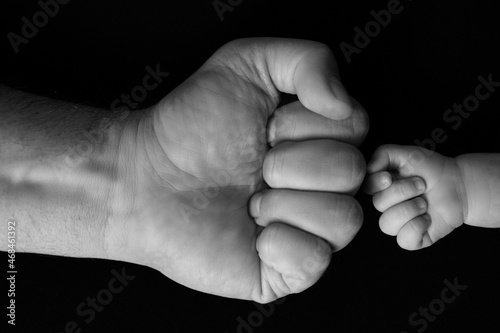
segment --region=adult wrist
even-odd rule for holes
[[[114,164],[115,175],[110,194],[108,203],[109,209],[109,214],[106,225],[105,244],[106,255],[108,259],[134,262],[132,255],[130,233],[133,233],[133,227],[135,218],[134,213],[136,202],[136,195],[139,190],[140,182],[139,175],[140,161],[145,161],[144,156],[140,155],[144,153],[140,146],[144,144],[144,133],[149,125],[150,109],[132,111],[126,111],[112,127],[117,138],[116,152]]]
[[[467,158],[466,155],[459,155],[455,159],[458,169],[459,181],[458,179],[457,190],[461,201],[463,212],[463,219],[464,224],[470,225],[470,221],[474,219],[473,215],[473,211],[471,211],[472,203],[469,201],[472,199],[472,195],[470,192],[471,188],[471,183],[469,166],[467,162]]]

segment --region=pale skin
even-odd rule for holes
[[[397,242],[403,249],[412,250],[426,248],[464,224],[477,227],[496,228],[500,227],[500,154],[467,154],[451,158],[426,149],[414,146],[384,145],[377,149],[367,167],[367,175],[364,186],[365,192],[373,195],[373,203],[376,209],[382,213],[379,222],[381,230],[388,235],[397,236]]]
[[[362,209],[352,196],[360,186],[365,174],[364,158],[354,146],[361,143],[368,131],[368,118],[362,107],[348,95],[341,83],[333,55],[325,45],[310,41],[269,38],[238,40],[223,46],[193,75],[153,107],[128,114],[122,114],[59,102],[3,88],[0,92],[0,189],[1,250],[6,250],[7,221],[15,219],[17,228],[17,251],[120,260],[145,265],[190,288],[212,294],[264,303],[308,288],[318,280],[330,263],[332,251],[340,250],[350,242],[362,225]],[[76,146],[79,141],[86,142],[85,131],[94,131],[100,139],[86,149]],[[281,92],[298,95],[298,101],[277,108]],[[103,126],[103,117],[111,118],[111,125]]]

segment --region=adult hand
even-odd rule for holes
[[[188,287],[212,294],[261,302],[269,302],[288,294],[302,291],[316,282],[328,266],[332,252],[347,246],[362,225],[362,209],[351,195],[357,191],[365,175],[365,161],[354,145],[362,141],[368,129],[368,118],[362,107],[347,94],[340,81],[334,57],[325,45],[310,41],[266,38],[236,40],[222,47],[193,75],[152,108],[144,111],[139,122],[127,128],[123,138],[120,158],[126,160],[128,166],[117,176],[124,181],[115,192],[115,212],[110,221],[108,245],[110,257],[142,264],[155,268],[170,278]],[[299,100],[278,108],[281,93],[296,94]]]

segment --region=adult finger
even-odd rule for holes
[[[353,113],[352,103],[350,98],[341,82],[336,62],[332,52],[325,44],[308,40],[273,38],[247,38],[233,41],[225,45],[215,53],[204,66],[218,67],[222,64],[263,89],[271,96],[275,105],[279,102],[279,92],[296,94],[301,102],[307,109],[331,119],[346,119]]]
[[[263,165],[263,178],[271,188],[284,188],[302,190],[319,191],[343,193],[351,193],[359,188],[365,174],[365,162],[361,153],[354,146],[333,140],[312,140],[299,142],[284,142],[271,149],[265,157]]]
[[[330,263],[331,257],[331,251],[329,245],[320,238],[301,230],[292,227],[282,223],[272,223],[261,232],[256,241],[256,246],[261,262],[261,280],[264,288],[271,288],[273,292],[278,298],[289,294],[301,292],[311,286],[319,279]]]
[[[266,191],[254,194],[249,203],[250,213],[258,225],[266,227],[272,223],[278,221],[322,238],[327,241],[334,251],[338,251],[347,245],[354,237],[361,227],[363,219],[363,211],[358,202],[351,196],[325,192],[312,192],[289,190],[279,190],[271,189]]]
[[[299,101],[294,102],[284,105],[276,110],[273,114],[268,123],[268,141],[272,147],[284,141],[302,141],[316,139],[333,139],[358,146],[364,139],[368,131],[369,125],[368,115],[360,103],[353,99],[353,114],[348,118],[340,120],[330,119],[309,110]]]

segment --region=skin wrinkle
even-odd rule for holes
[[[280,213],[279,215],[279,210],[278,208],[280,204],[280,199],[281,201],[282,197],[278,192],[271,191],[266,193],[266,198],[268,203],[267,206],[271,206],[271,211],[267,213],[269,214],[267,215],[271,216],[275,218],[272,220],[276,220],[276,222],[281,222],[279,221],[283,218]],[[262,206],[262,202],[261,200],[261,204]]]
[[[464,183],[465,181],[465,171],[463,168],[464,166],[455,159],[455,163],[457,164],[457,169],[459,172],[459,176],[461,180],[459,189],[458,191],[461,204],[463,208],[463,219],[464,223],[467,223],[469,218],[469,214],[470,204],[468,196],[467,190]],[[491,194],[491,189],[490,192]]]
[[[402,210],[406,220],[410,220],[412,218],[412,214],[410,214],[409,209],[407,206],[408,205],[402,205]],[[416,204],[415,203],[413,200],[412,205]]]
[[[297,111],[295,110],[294,109],[293,114],[289,114],[287,115],[290,119],[287,125],[289,125],[291,128],[291,132],[294,137],[296,135],[298,131],[297,130],[298,126],[297,119]],[[287,107],[287,110],[291,108]]]
[[[153,167],[154,163],[152,163],[152,156],[156,158],[158,155],[154,153],[152,155],[149,151],[148,147],[145,147],[144,151],[145,151],[149,161],[148,165],[152,166],[150,167],[145,167],[145,168],[150,175],[152,175],[151,172],[153,172],[158,176],[156,177],[151,177],[155,180],[159,178],[163,181],[166,181],[165,180],[162,175],[160,175],[156,168]],[[177,171],[181,171],[181,169],[171,160],[167,157],[166,157],[172,165],[176,170]],[[169,183],[174,189],[179,190],[181,189],[179,188],[178,188],[173,184]],[[156,182],[156,183],[161,186],[165,186],[160,182]],[[158,144],[160,144],[159,141]],[[155,138],[157,141],[156,137]]]
[[[283,156],[283,151],[281,151],[281,158],[277,158],[276,154],[275,157],[273,159],[274,163],[273,164],[273,174],[278,180],[279,181],[283,181],[285,174],[284,176],[284,171],[285,167],[284,167],[287,163],[285,162],[287,162]]]
[[[280,93],[274,82],[270,76],[263,74],[266,73],[271,73],[269,65],[269,57],[267,56],[262,58],[265,60],[263,65],[264,69],[263,71],[259,71],[259,75],[260,79],[264,82],[264,85],[268,88],[264,89],[261,88],[261,91],[266,92],[266,91],[272,95],[271,97],[270,106],[268,104],[269,110],[274,110],[280,102],[281,98]]]
[[[358,123],[361,123],[362,115],[361,113],[353,112],[353,117],[348,118],[342,121],[346,122],[346,126],[343,126],[342,129],[343,129],[345,134],[344,136],[348,138],[351,138],[356,137],[357,132],[362,132],[360,129],[366,128],[366,125],[362,126]],[[360,120],[356,121],[355,121],[356,116]],[[333,138],[335,133],[331,133]],[[334,129],[333,125],[332,127],[331,126],[332,130]]]
[[[276,152],[275,148],[272,149],[270,153],[265,156],[263,167],[263,171],[264,181],[268,183],[271,188],[273,185],[273,178],[274,174],[275,162],[276,156],[275,158]]]
[[[349,207],[347,214],[347,219],[354,222],[352,223],[341,223],[339,228],[339,224],[336,225],[336,233],[335,231],[336,238],[345,239],[346,236],[351,235],[353,236],[348,238],[348,239],[353,237],[357,233],[359,222],[358,223],[359,217],[359,211],[356,202],[352,202]],[[335,244],[328,242],[328,244],[333,251],[337,251],[344,247],[347,244],[343,244],[338,242]],[[350,218],[354,215],[357,218]],[[339,237],[340,233],[342,236]]]
[[[264,71],[260,68],[261,63],[264,63],[264,68],[266,65],[267,57],[263,56],[257,52],[249,52],[249,55],[244,56],[239,52],[237,47],[235,45],[235,53],[240,62],[234,60],[234,68],[231,68],[232,71],[245,82],[256,88],[265,95],[270,91],[266,73],[269,71]],[[246,69],[246,70],[241,71],[241,64],[243,63]],[[263,105],[264,109],[267,107]],[[261,87],[264,86],[265,88]]]
[[[236,57],[241,60],[241,62],[245,64],[248,72],[257,73],[258,81],[249,77],[246,71],[241,72],[241,63],[234,61],[235,65],[234,68],[224,64],[220,64],[214,67],[224,67],[237,75],[242,79],[258,89],[262,93],[261,95],[266,96],[271,95],[271,100],[266,100],[265,105],[261,106],[263,110],[274,110],[278,104],[280,99],[280,94],[271,77],[264,73],[270,73],[268,61],[269,56],[261,56],[260,53],[252,57],[253,52],[246,58],[242,57],[238,49],[240,42],[232,42],[232,51],[231,55]],[[264,66],[265,70],[259,68]],[[252,63],[255,65],[250,65]]]
[[[236,150],[232,147],[233,141],[226,146],[226,150],[224,151],[223,158],[228,159],[229,159],[229,152],[233,152]],[[228,127],[228,131],[231,131],[232,128],[236,128],[235,123],[237,122],[236,118],[231,118],[229,121]],[[229,133],[228,134],[229,136]]]
[[[354,151],[352,152],[351,153],[351,165],[349,169],[351,170],[350,181],[350,183],[354,182],[354,180],[359,178],[361,173],[364,175],[364,171],[362,171],[356,167],[361,164],[359,163],[364,163],[364,160],[361,161],[360,156]]]
[[[186,177],[184,176],[194,177],[194,175],[185,171],[179,166],[169,157],[167,157],[163,152],[162,156],[165,156],[174,168],[177,173],[181,173],[181,176]],[[146,152],[149,160],[152,161],[152,157],[150,156],[155,156],[154,160],[156,160],[158,155],[155,153],[156,154],[151,154],[147,148],[147,146],[145,150]],[[163,183],[167,180],[156,171],[156,168],[151,168],[154,169],[155,173],[159,176]],[[164,152],[164,149],[159,141],[159,140],[157,136],[155,136],[155,141],[162,149]],[[171,183],[168,184],[172,186],[176,189],[178,190],[181,188],[179,188],[175,185]],[[182,146],[183,146],[183,144],[178,142],[175,143]],[[164,119],[160,118],[160,122]],[[199,178],[198,180],[202,183],[203,183]],[[181,191],[185,193],[185,189]],[[173,154],[169,154],[170,157]],[[163,184],[159,184],[157,185],[161,185]],[[150,169],[149,167],[148,170]]]
[[[210,72],[211,71],[215,72],[219,76],[228,81],[239,86],[241,82],[237,83],[227,77],[222,77],[222,74],[217,73],[217,69],[221,68],[225,72],[229,72],[231,76],[235,75],[247,85],[245,91],[252,91],[251,87],[257,88],[260,93],[265,96],[269,95],[268,84],[264,83],[268,80],[264,80],[265,77],[260,70],[253,66],[250,68],[255,68],[259,74],[259,78],[262,80],[263,84],[267,88],[262,88],[262,86],[248,76],[243,73],[240,73],[238,65],[234,68],[227,66],[229,65],[223,65],[209,66],[209,69],[203,70],[202,73],[206,71]],[[279,91],[278,93],[277,100],[278,101],[265,101],[264,105],[263,105],[256,110],[274,109],[279,101]],[[241,99],[233,98],[233,94],[230,96],[223,96],[228,98],[252,108],[252,104],[248,104],[242,101],[247,99],[248,94],[242,95],[237,96]],[[248,68],[247,59],[240,58],[246,63]],[[218,93],[213,90],[207,89],[216,93]],[[276,89],[276,88],[273,84],[273,88]]]
[[[266,283],[261,285],[265,285],[269,286],[271,291],[274,296],[280,297],[284,295],[290,293],[290,289],[287,284],[286,284],[282,274],[277,271],[274,267],[274,262],[271,261],[270,263],[264,263],[265,267],[261,272],[261,276],[264,275],[266,276]],[[274,247],[279,248],[282,244],[276,244],[276,242],[278,231],[281,226],[279,225],[274,225],[271,230],[267,229],[267,238],[271,240],[266,240],[267,244],[266,250],[268,259],[270,259],[271,253],[271,243]],[[270,268],[273,270],[273,276],[275,276],[279,279],[274,279],[269,277],[268,273]],[[283,293],[282,288],[284,286],[288,288],[288,292]],[[282,294],[278,295],[275,290],[278,290],[282,292]],[[268,300],[263,299],[267,304]],[[270,298],[270,295],[267,297]],[[269,236],[269,232],[271,233]]]
[[[278,298],[283,296],[282,287],[284,284],[283,278],[281,274],[277,272],[272,268],[269,265],[265,264],[266,268],[264,269],[265,275],[267,279],[266,285],[268,286],[268,293],[271,292],[270,296],[269,293],[266,299],[264,299],[265,303],[267,303],[269,298],[272,296]],[[272,278],[270,274],[271,272],[273,276],[278,277],[276,278]],[[281,294],[277,293],[281,291]],[[272,270],[272,272],[269,271]]]
[[[412,192],[408,192],[407,187],[407,186],[402,185],[404,186],[399,186],[398,189],[401,193],[401,196],[405,198],[406,198],[410,197]],[[406,180],[402,182],[405,183],[411,183],[411,187],[414,187],[413,180]]]
[[[335,175],[335,170],[333,170],[331,160],[336,160],[338,157],[336,152],[335,156],[331,156],[327,155],[328,156],[322,156],[322,157],[319,162],[320,166],[320,173],[324,183],[328,183],[330,179],[334,179]]]
[[[410,220],[410,225],[411,225],[415,232],[420,233],[418,229],[415,225],[413,219],[411,222]]]

